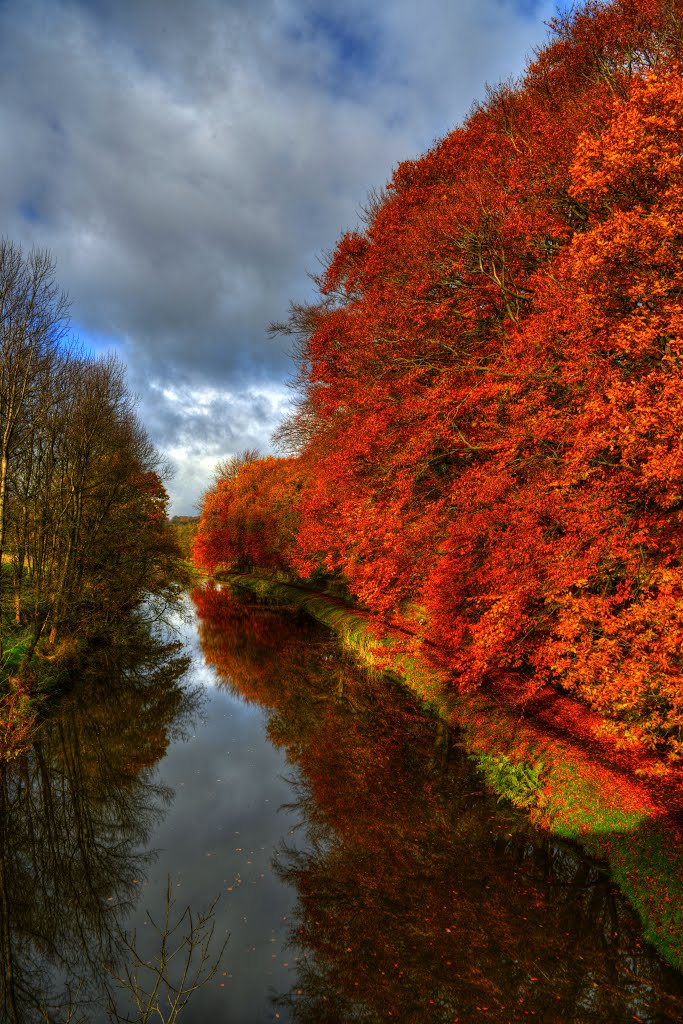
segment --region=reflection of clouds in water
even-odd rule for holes
[[[192,666],[192,677],[195,682],[205,687],[214,688],[219,682],[217,675],[214,669],[206,664]]]
[[[186,676],[188,683],[203,688],[214,688],[219,681],[213,668],[206,663],[202,654],[200,638],[198,634],[197,615],[193,604],[188,594],[184,594],[181,601],[176,604],[164,606],[163,613],[152,604],[148,605],[153,619],[158,615],[161,622],[160,632],[167,642],[179,642],[183,644],[184,652],[192,658]]]
[[[203,682],[208,688],[202,723],[186,741],[173,744],[160,767],[160,778],[176,792],[168,813],[149,840],[158,857],[139,907],[126,926],[144,932],[144,907],[162,907],[166,880],[170,874],[178,907],[204,908],[220,893],[216,916],[216,937],[231,933],[224,961],[232,976],[222,989],[216,984],[207,986],[192,999],[189,1021],[228,1020],[239,1022],[272,1019],[266,1015],[268,985],[287,988],[292,981],[282,949],[295,898],[290,888],[273,875],[271,863],[275,851],[296,825],[296,818],[281,808],[293,800],[293,791],[282,775],[289,769],[283,752],[272,747],[266,737],[264,711],[226,690],[214,688],[217,678],[212,669],[197,660],[191,670],[193,682]]]
[[[192,656],[192,662],[187,673],[193,684],[212,689],[216,687],[220,681],[214,668],[205,662],[202,652],[201,643],[198,631],[198,624],[196,612],[189,595],[185,594],[181,604],[171,607],[164,613],[164,619],[168,629],[169,639],[176,639],[183,643],[187,653]]]

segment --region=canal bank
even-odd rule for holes
[[[498,679],[495,691],[458,692],[446,664],[435,655],[429,662],[417,654],[410,632],[394,626],[380,626],[367,612],[347,606],[340,599],[259,574],[222,574],[221,580],[262,600],[294,606],[334,630],[344,646],[366,666],[396,675],[440,718],[462,733],[463,741],[489,787],[528,812],[535,824],[557,836],[579,843],[589,854],[608,863],[612,877],[640,915],[645,936],[671,965],[683,970],[683,807],[680,769],[670,769],[664,774],[660,763],[634,742],[626,746],[603,732],[600,719],[570,699],[546,687],[520,702],[513,680]]]

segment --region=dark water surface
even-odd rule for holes
[[[485,793],[460,745],[391,682],[369,678],[345,660],[328,634],[295,616],[249,605],[222,591],[198,590],[190,621],[179,625],[184,647],[140,627],[123,634],[93,657],[73,695],[42,729],[33,751],[2,770],[0,832],[1,1019],[16,1024],[117,1020],[107,1008],[108,990],[121,1020],[142,1020],[128,994],[112,978],[117,974],[144,999],[159,952],[169,889],[173,925],[189,905],[195,920],[218,899],[194,950],[194,966],[204,940],[209,967],[229,935],[218,969],[191,997],[179,1019],[187,1024],[402,1022],[421,1024],[536,1021],[567,1024],[683,1021],[683,980],[641,939],[637,920],[600,867],[571,846],[542,837],[519,814]],[[177,985],[182,948],[164,977]],[[189,935],[186,916],[170,940],[176,945]]]

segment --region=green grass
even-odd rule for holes
[[[17,671],[20,665],[26,656],[28,649],[28,644],[19,642],[14,644],[11,648],[6,648],[3,654],[3,668],[6,673],[11,674]]]

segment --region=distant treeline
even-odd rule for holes
[[[220,479],[206,497],[194,557],[204,567],[253,565],[340,576],[360,602],[385,615],[413,613],[416,632],[448,655],[461,688],[512,677],[528,696],[547,681],[576,695],[606,716],[605,730],[662,747],[673,760],[683,755],[683,260],[683,4],[680,0],[592,1],[552,22],[552,35],[519,82],[493,88],[465,122],[419,159],[401,163],[383,193],[372,195],[364,213],[365,229],[344,234],[318,279],[318,302],[293,306],[287,323],[274,326],[297,344],[299,407],[277,435],[289,459],[248,460]]]
[[[133,607],[147,592],[173,591],[177,552],[165,522],[167,497],[160,476],[160,457],[136,418],[121,364],[112,356],[94,358],[84,355],[69,339],[68,302],[55,283],[53,259],[44,251],[25,252],[8,240],[0,241],[0,616],[0,650],[13,671],[18,670],[16,651],[27,666],[37,645],[52,644],[66,634],[79,635]]]
[[[197,532],[199,521],[199,516],[176,515],[171,518],[169,524],[173,538],[184,559],[189,561],[191,557],[191,551],[193,542]]]

